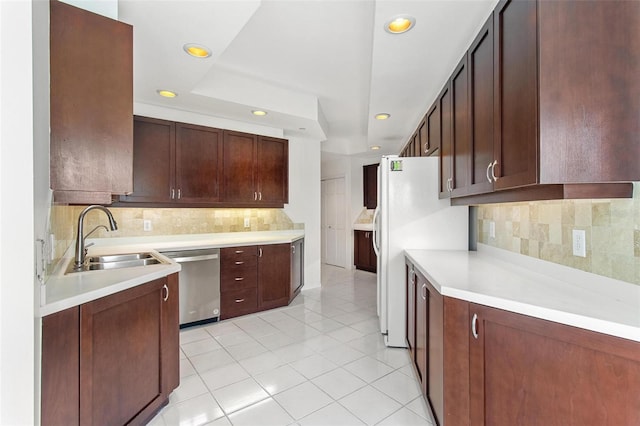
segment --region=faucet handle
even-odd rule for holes
[[[88,247],[93,246],[91,245],[95,245],[95,243],[91,242],[87,244],[84,247],[84,256],[85,258],[88,252]]]

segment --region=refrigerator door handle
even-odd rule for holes
[[[378,237],[379,231],[378,229],[379,225],[378,221],[380,208],[377,206],[374,212],[373,221],[373,241],[372,243],[374,251],[378,257],[380,254],[380,249],[378,241]]]

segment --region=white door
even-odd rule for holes
[[[346,210],[345,187],[345,178],[339,178],[322,180],[322,217],[321,221],[322,233],[322,261],[325,263],[346,268]]]

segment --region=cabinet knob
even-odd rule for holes
[[[474,314],[472,320],[471,328],[472,334],[475,339],[478,339],[479,336],[477,330],[477,322],[478,318],[477,314]]]
[[[163,289],[165,293],[164,298],[163,296],[163,301],[167,301],[169,297],[169,289],[167,285],[165,283],[163,286]]]

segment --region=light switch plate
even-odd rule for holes
[[[152,225],[151,220],[143,220],[143,230],[146,231],[151,231],[152,229]]]
[[[492,238],[496,238],[495,223],[494,221],[490,221],[489,224],[489,237]]]
[[[586,234],[585,230],[574,229],[572,232],[573,240],[573,256],[586,257]]]
[[[249,217],[245,217],[244,220],[244,226],[245,228],[249,228],[250,226],[250,219]]]

